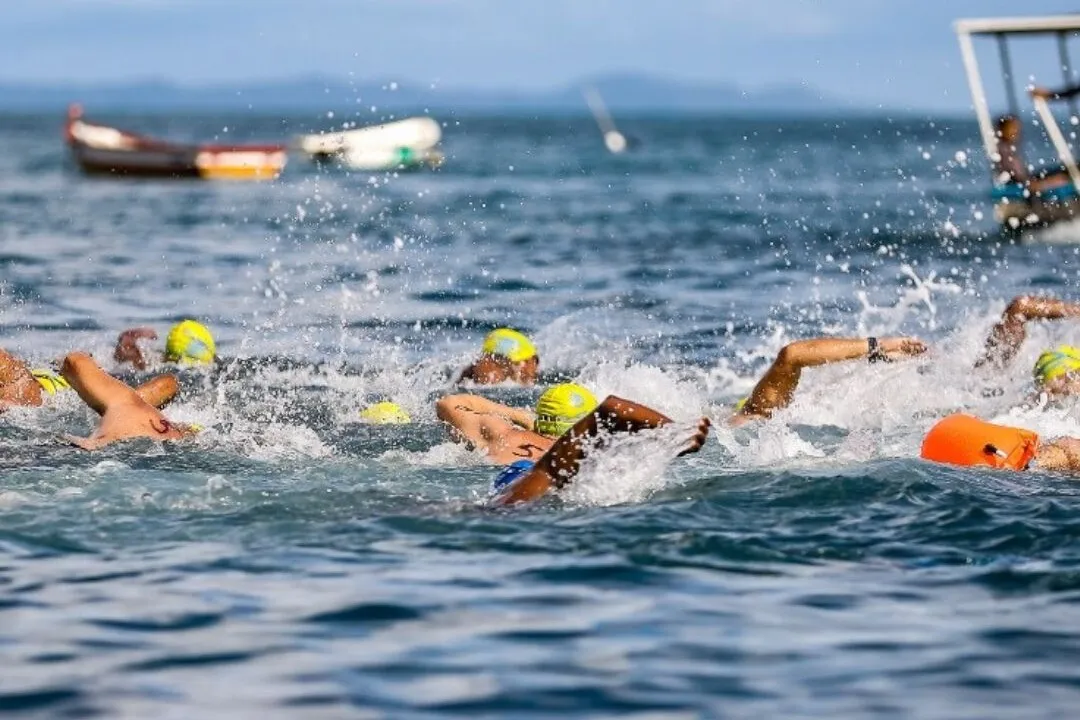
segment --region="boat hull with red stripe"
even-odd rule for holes
[[[278,177],[287,162],[286,145],[230,145],[173,143],[82,120],[82,109],[76,104],[69,108],[65,139],[79,168],[87,175],[138,178],[177,178],[239,180],[270,180]]]

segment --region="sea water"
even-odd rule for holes
[[[1065,477],[945,468],[917,460],[920,437],[937,418],[959,409],[1055,435],[1080,433],[1076,403],[1048,407],[1029,402],[1031,362],[1049,344],[1080,340],[1075,322],[1034,324],[1014,366],[1002,373],[972,372],[988,329],[1014,294],[1040,292],[1076,298],[1079,232],[1060,227],[1030,243],[999,236],[986,201],[988,181],[973,122],[946,118],[626,118],[623,129],[643,141],[635,152],[610,156],[589,118],[444,117],[446,164],[436,172],[358,174],[293,157],[279,181],[257,184],[84,179],[62,146],[60,116],[0,116],[0,330],[4,347],[40,367],[82,348],[132,382],[150,375],[115,368],[111,348],[121,330],[196,317],[214,330],[221,360],[215,369],[181,369],[182,392],[169,417],[206,426],[196,440],[162,446],[139,440],[89,454],[61,443],[60,435],[89,433],[94,417],[71,392],[0,417],[0,649],[0,712],[46,717],[701,717],[1058,718],[1072,715],[1080,696],[1080,485]],[[493,326],[525,330],[539,346],[542,385],[567,379],[651,405],[677,420],[672,428],[616,442],[557,497],[503,511],[483,508],[496,469],[448,438],[432,409]],[[768,422],[732,430],[723,421],[785,342],[814,336],[917,335],[932,344],[926,357],[890,364],[856,362],[806,371],[793,405]],[[323,117],[104,115],[108,123],[177,139],[274,141],[331,123]],[[406,426],[363,425],[358,410],[381,398],[399,402],[415,420]],[[713,418],[713,431],[700,454],[672,459],[697,417]],[[496,386],[487,396],[529,405],[540,390]]]

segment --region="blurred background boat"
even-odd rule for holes
[[[297,138],[296,145],[300,151],[317,161],[334,160],[349,168],[361,170],[394,170],[424,167],[436,167],[442,164],[443,155],[436,147],[441,140],[441,129],[437,121],[428,117],[413,117],[397,121],[355,129],[302,135]]]
[[[1062,221],[1080,217],[1080,176],[1072,153],[1045,98],[1033,97],[1033,107],[1059,164],[1037,170],[1030,178],[1019,181],[1003,170],[1001,142],[1020,146],[1020,135],[1013,141],[1003,140],[995,127],[1005,116],[992,119],[990,105],[983,83],[973,38],[990,38],[996,41],[1007,114],[1021,124],[1023,117],[1013,69],[1011,50],[1020,48],[1033,55],[1048,48],[1029,43],[1010,45],[1010,40],[1052,38],[1056,41],[1058,60],[1066,89],[1077,84],[1072,71],[1068,42],[1080,29],[1080,14],[1052,16],[963,19],[956,21],[955,28],[982,141],[991,166],[993,185],[991,191],[995,217],[1005,230],[1043,227]],[[1068,105],[1073,125],[1078,114],[1074,92],[1065,91],[1057,95],[1058,99],[1069,99]],[[1040,188],[1049,175],[1058,175],[1060,180],[1052,187]],[[1010,151],[1026,166],[1020,147],[1011,147]]]
[[[77,165],[87,174],[123,177],[178,178],[245,180],[270,180],[278,177],[287,162],[286,145],[263,145],[180,144],[141,135],[104,125],[86,122],[80,105],[74,104],[69,107],[64,136]]]

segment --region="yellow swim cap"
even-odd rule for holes
[[[373,424],[403,424],[411,422],[411,419],[405,410],[395,403],[388,401],[382,401],[369,406],[360,411],[360,417],[366,421]]]
[[[589,390],[577,384],[567,383],[551,387],[539,397],[536,407],[537,417],[535,427],[537,433],[551,437],[559,437],[568,430],[579,420],[597,407],[598,401]]]
[[[527,336],[517,331],[507,328],[499,328],[487,334],[482,347],[482,352],[507,358],[512,362],[523,362],[537,355],[536,349]]]
[[[1036,383],[1042,385],[1050,382],[1068,373],[1080,371],[1080,349],[1072,346],[1062,345],[1056,349],[1044,351],[1037,360],[1033,369]]]
[[[70,389],[70,385],[62,376],[50,369],[32,369],[31,374],[45,392],[51,395],[55,394],[58,390]]]
[[[185,320],[174,325],[167,336],[166,345],[166,358],[171,361],[192,364],[209,363],[213,362],[216,352],[215,342],[209,330],[203,325],[193,320]]]
[[[734,407],[735,413],[742,411],[748,402],[751,396],[747,396],[737,401]]]

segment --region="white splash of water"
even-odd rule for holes
[[[451,442],[443,442],[424,451],[412,451],[397,449],[389,450],[378,456],[378,461],[388,465],[404,465],[416,467],[449,467],[490,465],[490,461],[481,453],[467,449],[464,445]]]
[[[654,430],[630,435],[616,435],[606,438],[605,447],[600,451],[590,452],[582,462],[579,474],[561,493],[564,502],[574,505],[603,506],[639,502],[677,481],[669,467],[693,430],[685,424],[675,424]]]

